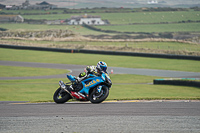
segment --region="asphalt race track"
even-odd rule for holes
[[[81,132],[88,133],[200,133],[200,101],[190,101],[186,100],[180,101],[136,101],[114,101],[104,102],[100,104],[92,104],[89,102],[69,102],[64,104],[48,103],[35,103],[3,101],[0,102],[0,133],[72,133],[77,133]],[[132,69],[112,67],[108,70],[113,69],[115,73],[123,73],[147,75],[167,77],[185,77],[200,78],[200,73],[158,70],[142,69]],[[15,66],[37,67],[65,69],[71,70],[71,74],[76,75],[83,71],[84,66],[74,65],[53,64],[20,62],[0,61],[0,65]],[[13,77],[9,78],[1,77],[0,80],[19,79],[53,78],[61,78],[65,77],[65,74],[61,75],[56,75],[32,77]]]
[[[92,104],[88,102],[80,102],[82,103],[75,102],[62,104],[48,103],[30,103],[4,102],[0,102],[0,132],[5,133],[9,132],[38,133],[42,132],[43,133],[50,132],[54,133],[77,132],[94,133],[98,132],[115,133],[125,133],[129,132],[134,133],[176,133],[200,133],[200,102],[190,101],[124,101],[122,102],[106,102],[99,104]]]

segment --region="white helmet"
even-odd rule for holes
[[[105,62],[101,61],[100,60],[97,64],[96,70],[97,68],[98,70],[106,72],[107,68],[107,64]]]

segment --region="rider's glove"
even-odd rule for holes
[[[93,66],[88,66],[87,65],[86,70],[90,73],[95,71],[95,67]]]

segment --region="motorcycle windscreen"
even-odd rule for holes
[[[67,75],[67,78],[71,81],[75,81],[75,76],[69,75]]]

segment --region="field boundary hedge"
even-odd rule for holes
[[[200,82],[193,80],[195,79],[188,80],[190,79],[186,79],[182,78],[184,79],[155,79],[153,80],[153,84],[164,85],[172,85],[187,86],[200,87]]]
[[[92,50],[76,49],[69,49],[55,48],[39,47],[25,46],[9,45],[0,44],[0,48],[7,48],[14,49],[29,50],[46,51],[56,52],[73,53],[81,53],[96,54],[113,55],[117,55],[130,56],[147,57],[157,58],[161,58],[176,59],[195,60],[200,60],[200,56],[193,56],[179,55],[165,54],[161,54],[145,53],[128,52],[112,51],[104,51]]]

